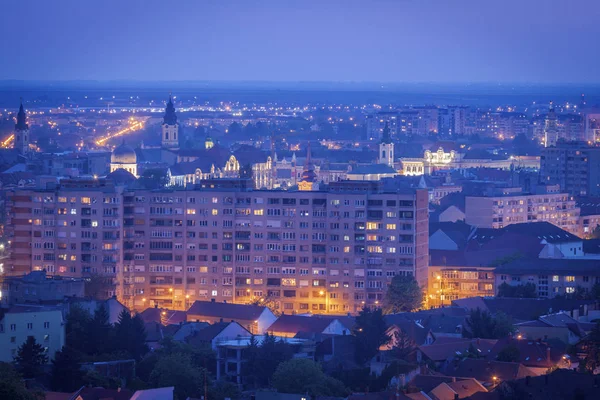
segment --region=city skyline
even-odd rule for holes
[[[0,45],[0,51],[13,57],[0,70],[0,78],[32,80],[158,80],[275,81],[442,82],[528,82],[533,83],[600,82],[600,74],[596,67],[598,57],[588,52],[589,38],[598,37],[600,29],[594,22],[600,13],[600,3],[580,0],[579,8],[556,0],[521,3],[511,0],[498,4],[466,0],[456,4],[439,1],[377,1],[369,3],[332,1],[322,5],[313,1],[281,3],[269,0],[257,3],[230,0],[225,2],[182,2],[175,6],[167,3],[134,1],[125,3],[107,2],[100,4],[72,2],[53,4],[36,1],[17,2],[6,5],[6,11],[0,18],[0,29],[11,38]],[[7,17],[12,15],[25,15],[28,29],[23,29],[23,20]],[[40,60],[46,68],[39,68]]]

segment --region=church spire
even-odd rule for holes
[[[389,125],[387,121],[386,123],[383,131],[381,143],[388,144],[392,143],[392,138],[391,140]]]
[[[169,125],[176,125],[177,123],[177,117],[175,112],[175,108],[172,100],[172,96],[170,94],[169,99],[169,100],[166,107],[164,118],[164,124]]]
[[[316,174],[314,171],[314,166],[312,162],[311,153],[311,149],[310,140],[308,143],[306,157],[305,161],[304,170],[302,174],[302,181],[307,182],[315,182],[316,178]]]
[[[27,117],[23,106],[22,97],[19,110],[17,116],[17,122],[15,126],[15,130],[22,131],[28,130],[29,128],[27,122]]]

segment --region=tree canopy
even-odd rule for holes
[[[463,330],[463,335],[467,337],[487,339],[497,339],[506,337],[515,330],[510,319],[506,314],[499,312],[493,317],[490,312],[481,310],[480,307],[476,309],[472,310],[466,321],[466,329]]]
[[[8,363],[0,362],[0,399],[21,400],[43,400],[44,398],[43,394],[39,394],[29,391],[21,377],[14,367]]]
[[[535,284],[529,282],[523,285],[517,285],[513,286],[504,282],[498,286],[498,297],[519,298],[537,298],[536,288]]]
[[[387,313],[409,312],[421,307],[423,299],[423,294],[417,282],[413,276],[407,276],[397,275],[393,277],[390,285],[387,290],[384,301],[384,311]]]
[[[42,366],[48,363],[48,358],[43,346],[37,343],[34,336],[28,336],[25,342],[18,348],[16,356],[13,358],[18,371],[26,378],[34,378],[40,375]]]
[[[272,383],[274,388],[279,392],[284,393],[307,393],[311,396],[327,396],[344,397],[347,393],[343,383],[324,374],[320,366],[312,360],[306,359],[291,359],[280,364],[273,375]]]
[[[364,307],[356,318],[354,332],[356,339],[356,361],[361,365],[368,361],[377,354],[381,346],[388,343],[391,339],[386,332],[388,328],[380,308],[374,310]]]

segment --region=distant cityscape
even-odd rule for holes
[[[43,346],[48,361],[62,357],[73,333],[73,307],[89,312],[91,320],[106,318],[107,329],[122,329],[124,315],[134,316],[145,333],[138,338],[147,349],[167,357],[165,337],[194,349],[210,347],[214,382],[229,382],[236,391],[269,386],[250,383],[248,349],[279,336],[298,358],[314,360],[346,386],[333,397],[349,398],[371,387],[394,392],[397,398],[473,398],[535,383],[536,376],[561,376],[575,369],[597,372],[593,350],[600,292],[600,108],[581,95],[576,103],[552,101],[543,104],[478,106],[355,104],[200,102],[191,96],[165,92],[160,100],[118,95],[97,97],[89,108],[69,99],[52,105],[27,98],[0,113],[1,273],[0,362],[16,360],[30,336]],[[351,382],[332,366],[338,344],[352,348],[353,357],[361,358],[360,335],[380,317],[385,338],[361,362],[378,376],[387,376],[390,367],[407,370],[384,384]],[[94,361],[85,367],[110,377],[99,365],[98,350],[83,357]],[[479,332],[483,312],[502,331]],[[129,347],[122,349],[143,365],[144,358]],[[81,385],[80,397],[96,395],[90,386]],[[115,361],[121,374],[128,361]],[[490,367],[494,373],[472,373]]]

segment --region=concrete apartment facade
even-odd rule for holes
[[[563,193],[529,194],[512,194],[492,196],[466,196],[465,220],[467,224],[481,228],[488,228],[499,229],[511,224],[538,222],[549,222],[575,235],[579,235],[579,219],[580,209],[576,207],[575,200],[567,194]]]
[[[49,185],[42,189],[16,189],[10,193],[11,252],[7,273],[17,275],[37,270],[46,270],[49,275],[80,276],[99,274],[113,279],[115,289],[107,291],[106,296],[116,295],[128,307],[138,310],[153,306],[186,310],[196,299],[247,303],[260,299],[271,301],[284,312],[355,312],[365,305],[375,305],[381,302],[390,281],[395,274],[415,275],[422,287],[427,288],[428,220],[428,200],[426,190],[385,192],[378,182],[334,182],[321,191],[260,191],[240,180],[218,180],[197,186],[195,190],[127,190],[107,180],[62,180],[60,185]]]
[[[547,147],[542,149],[540,167],[540,176],[547,183],[556,184],[560,185],[561,191],[577,196],[600,196],[600,148],[588,146],[586,143],[572,143],[560,142],[554,147]]]
[[[0,362],[12,362],[14,357],[17,353],[18,348],[27,340],[28,336],[33,336],[36,340],[36,342],[44,347],[46,354],[50,360],[54,358],[56,352],[62,349],[65,344],[65,329],[62,310],[55,307],[51,307],[27,305],[28,306],[13,306],[5,312],[0,320]]]
[[[495,268],[495,284],[497,289],[503,283],[513,286],[524,285],[532,282],[536,287],[537,298],[552,298],[558,296],[572,295],[579,289],[590,291],[594,285],[600,283],[600,270],[598,266],[598,260],[592,259],[570,259],[566,258],[554,259],[521,259]]]

